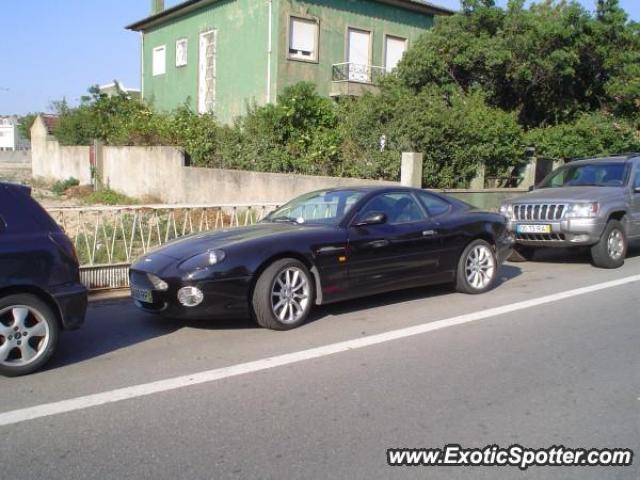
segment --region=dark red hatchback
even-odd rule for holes
[[[78,328],[83,322],[87,306],[87,290],[80,282],[78,261],[72,243],[45,210],[32,198],[28,187],[0,182],[0,374],[7,376],[17,376],[31,373],[42,367],[54,355],[61,330]]]

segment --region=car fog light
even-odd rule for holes
[[[196,287],[190,286],[181,288],[178,292],[177,297],[179,302],[184,306],[189,307],[194,307],[203,302],[204,296],[202,291]]]

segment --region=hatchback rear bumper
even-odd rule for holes
[[[58,306],[61,316],[62,325],[65,330],[71,330],[79,328],[84,322],[87,308],[87,290],[83,285],[75,283],[56,288],[50,292]]]

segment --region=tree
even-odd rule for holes
[[[26,115],[21,117],[20,117],[18,125],[18,130],[21,136],[26,139],[31,140],[31,129],[38,115],[37,113],[30,113]]]

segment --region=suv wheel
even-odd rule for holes
[[[618,220],[610,220],[607,224],[599,242],[591,247],[591,253],[593,264],[598,267],[611,269],[621,267],[624,263],[627,251],[628,243],[623,225]]]
[[[56,316],[49,306],[35,296],[27,294],[20,294],[7,296],[0,299],[0,374],[7,376],[17,376],[29,374],[39,369],[47,363],[56,350],[59,336],[59,325]]]

